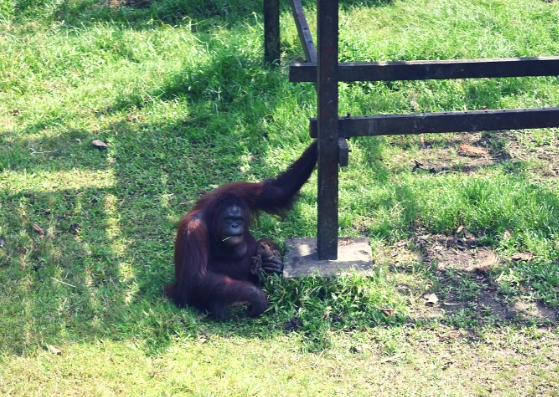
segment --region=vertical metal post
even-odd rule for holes
[[[338,226],[338,85],[338,0],[318,0],[318,27],[317,31],[318,47],[317,81],[318,99],[318,133],[319,149],[318,172],[318,220],[317,243],[318,256],[320,260],[330,260],[337,259]]]
[[[265,61],[270,63],[279,62],[280,58],[280,0],[263,0],[264,13],[264,33]]]

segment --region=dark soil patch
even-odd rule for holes
[[[436,280],[430,293],[434,293],[439,301],[433,304],[429,302],[422,296],[415,301],[412,316],[418,319],[430,319],[439,318],[460,325],[479,325],[488,324],[497,326],[503,322],[514,323],[521,325],[535,324],[544,326],[558,321],[558,311],[541,303],[522,296],[507,296],[498,291],[498,276],[495,278],[499,268],[505,264],[506,258],[500,258],[488,247],[479,247],[475,236],[463,230],[455,236],[433,235],[421,232],[407,241],[401,241],[387,248],[387,252],[381,253],[382,259],[394,267],[395,271],[405,271],[407,264],[411,261],[419,262],[428,268]]]
[[[444,143],[431,141],[428,137],[421,141],[421,150],[418,156],[413,161],[413,171],[425,171],[433,173],[448,172],[474,173],[484,168],[495,166],[498,162],[509,161],[512,165],[527,162],[531,162],[538,170],[541,177],[555,178],[559,177],[559,142],[551,135],[543,140],[541,136],[536,133],[502,131],[493,132],[458,134],[448,138]]]
[[[420,264],[434,280],[431,292],[436,294],[438,301],[434,304],[416,296],[411,299],[415,318],[438,317],[464,324],[498,324],[503,321],[524,324],[547,324],[558,321],[558,311],[530,298],[530,286],[520,286],[520,290],[528,292],[517,296],[506,295],[499,292],[501,268],[505,271],[506,264],[511,260],[532,260],[529,253],[520,253],[520,258],[499,258],[491,247],[481,246],[475,236],[464,229],[455,231],[454,235],[433,235],[419,229],[410,240],[402,241],[381,250],[379,260],[394,266],[394,270],[408,272],[413,263]],[[413,172],[477,174],[489,168],[505,166],[511,172],[523,172],[535,182],[559,178],[559,141],[556,130],[501,131],[447,135],[443,141],[436,135],[419,136],[419,150],[404,151],[397,159],[393,159],[394,163],[410,162]],[[411,293],[415,288],[408,286],[400,286]]]

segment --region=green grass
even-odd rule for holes
[[[230,321],[215,322],[195,310],[175,308],[160,291],[173,278],[172,255],[177,222],[203,192],[234,180],[255,181],[274,176],[299,156],[309,142],[307,118],[315,117],[316,103],[313,85],[288,83],[288,62],[303,58],[288,5],[282,4],[282,66],[276,69],[263,63],[263,25],[260,1],[158,1],[145,8],[109,7],[93,0],[0,0],[0,237],[6,240],[0,251],[0,394],[11,395],[455,395],[557,395],[559,384],[557,309],[559,302],[559,193],[554,169],[559,171],[557,129],[475,134],[496,160],[477,166],[457,149],[466,135],[377,137],[351,140],[350,165],[340,171],[340,235],[370,237],[376,264],[373,275],[291,280],[270,279],[265,287],[272,308],[259,319],[247,319],[241,307],[233,308]],[[341,1],[340,60],[350,61],[542,56],[559,54],[559,4],[535,0],[369,1]],[[525,107],[559,106],[558,77],[340,84],[340,113],[354,115]],[[501,259],[481,285],[474,273],[459,269],[442,274],[430,260],[411,258],[395,265],[385,253],[409,239],[405,249],[419,252],[414,239],[423,234],[452,235],[462,226],[477,237],[476,249],[493,249]],[[253,230],[256,237],[269,237],[281,244],[289,237],[316,236],[316,174],[304,188],[294,210],[283,220],[263,214]],[[543,305],[555,318],[508,321],[475,310],[488,285],[507,304]],[[423,294],[430,292],[457,297],[465,304],[460,311],[444,313],[425,308]],[[445,172],[413,171],[414,160],[448,166]],[[510,257],[526,251],[537,255],[529,262],[513,262]],[[314,26],[314,1],[304,4],[310,24]],[[107,151],[91,146],[94,138],[108,143]],[[62,356],[48,352],[48,345],[61,346]]]

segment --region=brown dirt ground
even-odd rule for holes
[[[530,260],[530,253],[519,253],[521,258],[500,258],[488,247],[478,246],[476,236],[461,228],[452,235],[433,235],[419,229],[412,238],[381,249],[375,260],[384,262],[398,270],[411,261],[419,262],[424,266],[432,266],[440,283],[438,302],[428,305],[421,298],[415,306],[413,316],[417,318],[441,318],[451,316],[467,310],[477,323],[486,323],[490,320],[497,325],[500,321],[530,324],[547,325],[558,322],[558,309],[530,299],[529,293],[513,297],[500,294],[497,287],[498,278],[493,281],[488,274],[488,268],[496,269],[512,259],[521,260]],[[559,178],[559,144],[554,131],[544,132],[525,132],[505,131],[488,133],[454,134],[443,143],[428,135],[419,138],[420,151],[413,154],[413,158],[408,157],[394,160],[408,162],[414,171],[437,173],[441,172],[475,174],[504,161],[528,163],[534,182]],[[469,297],[459,291],[459,287],[465,280],[474,292]],[[529,286],[520,286],[521,291],[528,290]]]
[[[527,133],[508,131],[462,134],[457,134],[447,139],[446,144],[442,144],[431,139],[420,137],[421,151],[419,157],[413,161],[413,169],[426,170],[433,173],[448,172],[474,173],[503,161],[508,160],[514,163],[530,161],[536,169],[538,176],[548,178],[559,178],[559,143],[554,136],[546,140],[544,145],[540,139]],[[452,156],[451,152],[458,154]]]
[[[469,310],[469,316],[474,318],[477,324],[487,323],[488,319],[496,323],[503,321],[521,324],[533,323],[543,325],[558,322],[558,308],[551,308],[541,302],[533,301],[527,296],[517,296],[513,298],[499,293],[496,285],[487,274],[487,267],[496,268],[505,263],[488,247],[477,247],[475,237],[434,235],[426,234],[415,235],[411,240],[404,240],[386,248],[380,255],[382,261],[387,262],[398,271],[407,263],[414,261],[431,266],[440,284],[438,290],[446,290],[448,293],[437,293],[438,302],[429,305],[423,297],[413,307],[412,316],[418,319],[427,319],[444,318],[465,310]],[[474,291],[473,296],[461,294],[459,288],[461,281],[467,281]]]

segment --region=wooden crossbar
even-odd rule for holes
[[[307,63],[294,63],[290,65],[290,82],[311,82],[315,84],[318,100],[317,119],[310,119],[310,134],[319,140],[318,183],[318,218],[317,243],[319,260],[337,259],[338,223],[338,164],[346,166],[348,159],[347,137],[457,132],[471,132],[489,130],[559,127],[559,108],[518,109],[504,110],[481,110],[477,111],[338,117],[338,82],[479,78],[559,76],[559,57],[547,57],[492,59],[338,63],[338,0],[317,0],[317,46],[315,47],[300,0],[291,0],[292,11]],[[279,62],[279,0],[264,0],[265,16],[265,37],[266,59],[277,53],[274,62]],[[273,6],[273,12],[266,9]]]
[[[460,112],[446,112],[366,116],[348,117],[338,117],[339,136],[344,138],[353,137],[391,135],[405,135],[427,133],[470,132],[500,130],[559,127],[559,106],[550,108],[521,109],[507,110],[487,110]],[[314,138],[318,137],[318,127],[317,119],[310,119],[310,135]]]
[[[338,72],[339,81],[347,82],[364,81],[385,81],[408,80],[479,78],[517,77],[532,76],[554,76],[559,75],[559,57],[532,57],[530,58],[491,59],[465,60],[408,61],[390,62],[350,63],[339,63]],[[289,76],[291,82],[316,82],[316,64],[310,63],[292,63]]]

